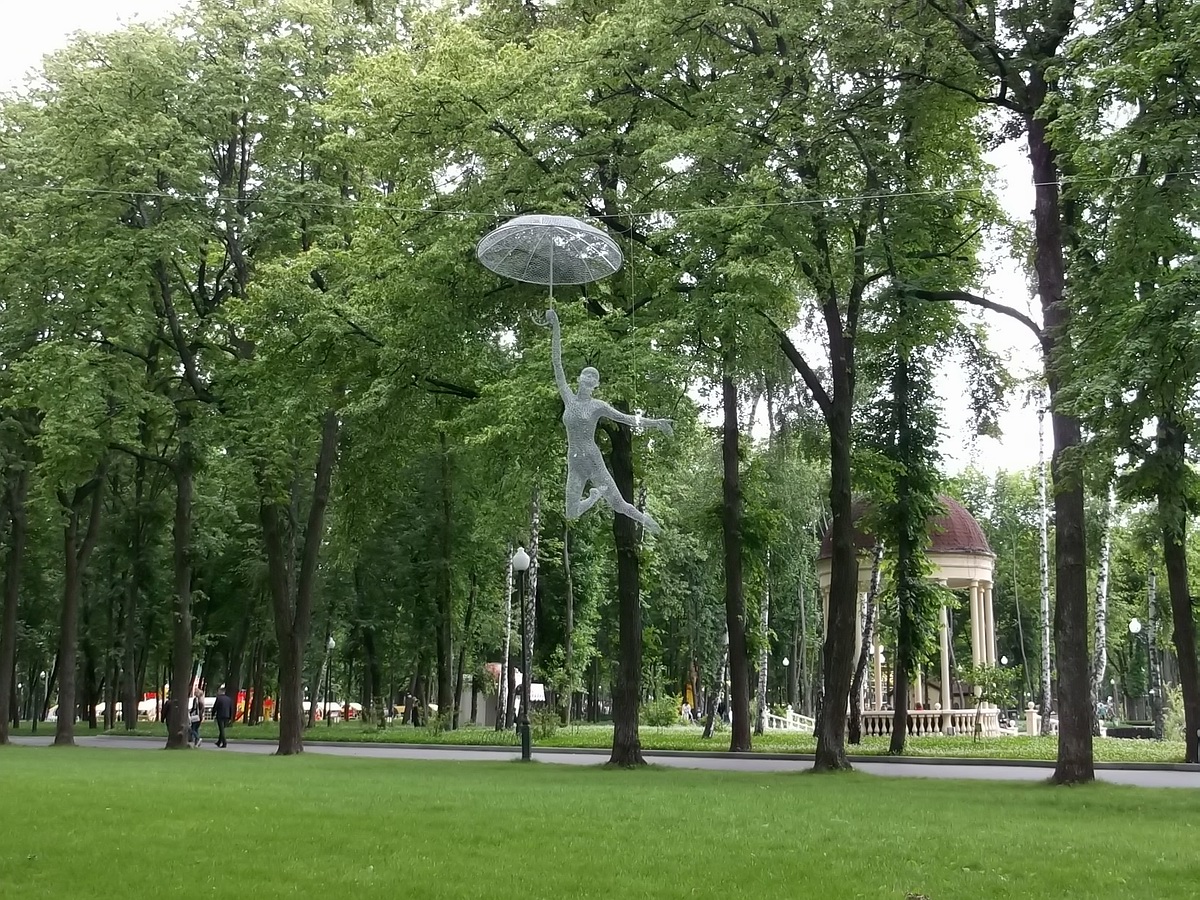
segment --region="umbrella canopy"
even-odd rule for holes
[[[623,258],[617,243],[606,233],[573,217],[553,215],[523,215],[506,222],[485,236],[477,245],[477,257],[484,266],[500,275],[522,282],[544,285],[588,283],[611,275],[621,267]]]

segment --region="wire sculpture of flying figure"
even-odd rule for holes
[[[600,419],[606,419],[638,429],[655,428],[668,435],[673,435],[671,421],[667,419],[646,418],[621,412],[602,400],[592,396],[601,379],[596,368],[586,367],[580,372],[578,392],[571,391],[562,367],[561,332],[556,311],[548,310],[546,318],[552,329],[552,350],[555,379],[566,408],[562,417],[567,433],[568,470],[566,484],[566,516],[569,521],[578,519],[600,500],[604,500],[614,511],[640,523],[653,534],[661,529],[650,515],[640,510],[624,498],[607,467],[594,437]],[[581,494],[590,482],[592,486],[586,497]]]

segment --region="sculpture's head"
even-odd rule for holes
[[[600,381],[599,371],[593,367],[586,367],[581,372],[579,378],[579,395],[583,397],[590,397]]]

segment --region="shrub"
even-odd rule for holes
[[[682,699],[678,696],[663,696],[642,704],[640,712],[640,722],[644,725],[656,727],[665,727],[678,724],[681,718],[681,711]]]
[[[1184,740],[1185,726],[1185,719],[1181,686],[1170,684],[1164,686],[1164,721],[1163,736],[1165,740]]]
[[[533,710],[530,719],[533,735],[537,740],[547,740],[553,738],[560,726],[561,720],[557,711],[550,708],[538,708]]]

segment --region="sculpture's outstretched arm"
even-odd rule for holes
[[[656,428],[668,434],[672,434],[671,420],[645,417],[635,414],[624,413],[601,401],[600,412],[601,417],[638,429],[649,428]]]
[[[561,333],[559,321],[556,311],[552,309],[547,311],[546,318],[552,329],[552,358],[555,377],[560,394],[565,403],[569,403],[577,399],[575,395],[571,390],[565,376],[562,364]]]

